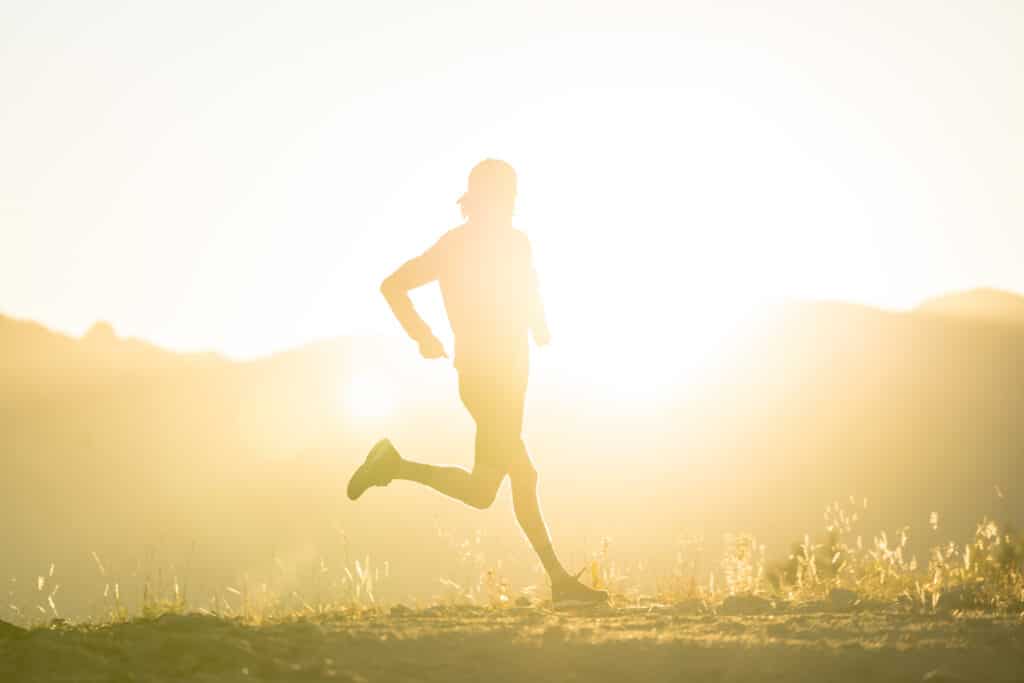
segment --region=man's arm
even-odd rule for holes
[[[440,264],[440,242],[423,254],[407,262],[382,282],[380,289],[398,320],[408,335],[419,344],[421,354],[426,358],[435,358],[446,357],[443,346],[414,308],[408,292],[438,279]]]
[[[529,271],[528,286],[529,325],[535,342],[538,346],[546,346],[550,341],[550,336],[539,288],[538,278],[532,256],[532,251],[528,246],[528,267]]]

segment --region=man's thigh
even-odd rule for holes
[[[505,463],[485,459],[481,460],[478,453],[471,474],[474,488],[484,491],[497,491],[505,477],[509,474],[509,466]]]
[[[505,437],[510,435],[521,436],[523,422],[526,388],[526,377],[503,377],[498,375],[459,373],[459,387],[460,397],[464,405],[473,418],[479,431],[499,434]]]
[[[486,465],[492,468],[500,468],[506,473],[512,468],[522,469],[524,465],[532,467],[521,437],[525,394],[525,382],[499,380],[489,377],[460,376],[460,394],[465,405],[476,423],[476,466]]]

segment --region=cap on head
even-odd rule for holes
[[[493,159],[485,159],[476,165],[469,174],[467,191],[457,202],[461,204],[470,200],[501,204],[514,204],[517,188],[517,178],[516,173],[512,166],[504,161]]]

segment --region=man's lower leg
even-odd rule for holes
[[[470,487],[471,473],[461,468],[452,466],[437,466],[407,460],[403,458],[399,464],[398,471],[394,478],[404,480],[416,482],[432,488],[448,496],[462,500],[465,493]]]
[[[551,580],[552,600],[553,605],[597,605],[608,601],[608,591],[585,586],[566,571],[557,558],[552,547],[549,534],[541,513],[537,493],[536,474],[531,468],[524,473],[512,473],[512,487],[515,510],[520,524],[541,560]]]
[[[531,470],[523,473],[513,473],[512,478],[512,489],[514,509],[519,524],[553,583],[570,576],[558,559],[553,547],[548,529],[543,519],[537,492],[536,473]]]
[[[473,507],[482,508],[488,507],[493,500],[504,474],[503,472],[495,472],[493,476],[486,472],[470,472],[459,467],[430,465],[402,459],[399,464],[397,473],[394,478],[416,482],[427,486],[443,494]]]

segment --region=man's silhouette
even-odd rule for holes
[[[385,486],[395,478],[417,482],[481,510],[491,505],[506,474],[510,479],[515,513],[519,523],[550,577],[554,602],[599,602],[607,600],[607,593],[584,586],[564,569],[556,556],[538,502],[536,473],[521,437],[529,364],[528,333],[540,347],[550,342],[527,236],[511,226],[516,192],[516,173],[507,162],[487,159],[471,170],[467,191],[459,200],[466,223],[446,233],[432,248],[402,266],[382,283],[381,290],[399,321],[426,359],[446,357],[444,348],[414,308],[407,292],[437,279],[455,339],[454,363],[458,373],[460,398],[476,423],[475,462],[472,472],[457,467],[427,465],[402,458],[387,438],[377,443],[348,483],[348,496],[355,501],[371,486]]]

